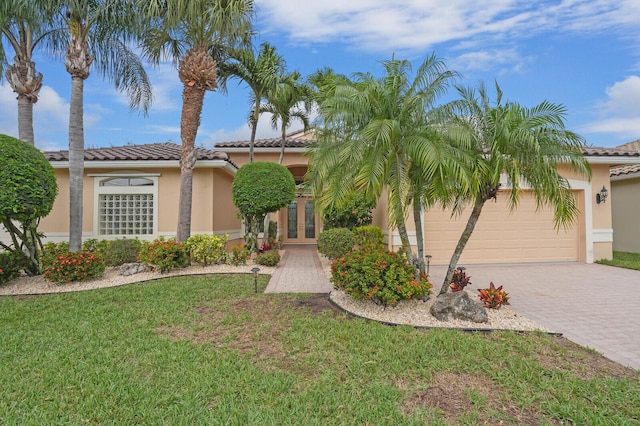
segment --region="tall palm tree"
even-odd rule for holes
[[[32,60],[35,49],[40,45],[47,33],[47,18],[51,13],[42,2],[31,2],[27,5],[24,1],[12,0],[6,0],[0,7],[0,74],[4,74],[13,91],[17,93],[18,109],[18,130],[20,139],[34,145],[33,118],[33,107],[38,99],[39,92],[42,86],[42,74],[36,70],[36,64]],[[7,57],[2,39],[6,40],[8,46],[12,48],[14,55],[13,64],[8,64]]]
[[[260,109],[261,113],[271,113],[271,125],[274,130],[278,130],[278,123],[280,124],[281,136],[281,150],[279,158],[279,164],[283,163],[286,144],[286,133],[293,121],[297,119],[302,122],[305,130],[309,128],[309,116],[311,104],[309,101],[309,90],[308,86],[300,81],[301,76],[299,72],[295,71],[290,73],[281,75],[280,80],[274,90],[271,90],[267,96],[267,103],[262,105]]]
[[[254,145],[262,101],[275,89],[284,70],[285,64],[284,60],[276,51],[275,47],[266,42],[261,44],[257,54],[251,49],[236,49],[230,53],[230,61],[218,64],[219,76],[218,82],[221,89],[226,90],[227,80],[236,78],[245,82],[251,90],[251,102],[252,106],[249,118],[249,123],[251,130],[249,153],[249,160],[253,163],[254,155]]]
[[[456,76],[455,72],[447,70],[443,62],[433,55],[426,58],[412,78],[409,61],[392,59],[383,63],[385,75],[378,80],[369,74],[356,74],[352,84],[345,84],[343,78],[337,79],[334,87],[325,87],[319,112],[325,123],[325,131],[321,141],[312,147],[308,177],[314,189],[320,209],[331,204],[340,205],[354,188],[363,190],[376,200],[387,190],[390,224],[398,229],[403,248],[409,256],[412,252],[406,226],[409,204],[412,199],[421,200],[417,195],[418,175],[422,182],[429,182],[438,174],[450,176],[464,187],[468,184],[464,169],[456,163],[464,160],[464,156],[441,140],[439,123],[431,117],[437,98],[445,92],[449,84]]]
[[[99,73],[113,81],[117,90],[125,91],[129,99],[131,108],[140,107],[146,112],[152,101],[151,86],[141,61],[127,44],[135,40],[140,23],[135,18],[139,15],[131,3],[125,0],[62,0],[58,26],[67,26],[69,41],[64,58],[66,70],[71,75],[71,89],[69,127],[70,220],[70,251],[81,250],[82,240],[84,152],[83,98],[84,81],[89,77],[91,66],[94,62]]]
[[[451,143],[470,151],[476,158],[471,172],[477,184],[465,192],[453,187],[456,197],[453,205],[458,208],[465,204],[472,204],[472,211],[451,258],[440,293],[446,292],[460,257],[474,229],[486,202],[499,196],[501,174],[506,174],[509,187],[508,193],[510,209],[517,208],[523,184],[531,189],[538,206],[551,205],[555,211],[554,218],[556,227],[568,227],[574,222],[579,212],[568,181],[558,173],[558,165],[567,164],[578,174],[590,177],[590,168],[582,153],[584,141],[579,136],[565,128],[564,119],[566,112],[564,106],[544,101],[532,108],[526,108],[514,102],[502,102],[503,93],[496,82],[497,99],[493,104],[483,83],[477,90],[457,87],[461,99],[450,104],[448,108],[453,118],[447,124],[447,136]]]
[[[213,91],[217,86],[216,60],[221,61],[226,53],[240,44],[247,43],[251,34],[251,20],[253,12],[253,0],[176,0],[169,2],[162,0],[138,0],[138,4],[149,21],[149,25],[144,37],[143,46],[144,54],[155,63],[166,57],[171,58],[178,67],[178,76],[183,85],[181,122],[180,123],[182,144],[180,197],[178,209],[177,240],[184,241],[190,236],[191,226],[192,188],[193,171],[196,161],[194,147],[206,91]]]

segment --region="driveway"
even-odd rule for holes
[[[472,289],[486,288],[492,280],[496,286],[503,285],[510,296],[511,308],[521,314],[581,345],[594,349],[612,360],[631,367],[640,370],[640,272],[596,264],[561,263],[555,264],[499,265],[493,266],[469,265],[466,271],[471,278]],[[440,289],[446,268],[438,266],[431,268],[430,274],[435,290]]]

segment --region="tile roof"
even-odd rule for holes
[[[615,167],[611,168],[610,172],[610,176],[617,176],[632,175],[638,173],[640,173],[640,165],[629,165],[627,166],[623,166]]]
[[[618,146],[617,148],[624,149],[639,151],[640,151],[640,139]]]
[[[254,141],[254,148],[281,148],[282,142],[282,138],[272,138],[270,139],[259,139]],[[305,138],[291,138],[289,137],[285,139],[285,148],[305,148],[310,142],[310,140]],[[250,144],[250,141],[237,141],[235,142],[227,142],[217,143],[214,148],[249,148]]]
[[[167,160],[179,161],[181,154],[181,145],[170,142],[160,143],[137,145],[129,145],[116,147],[94,148],[84,149],[84,161],[150,161]],[[195,148],[197,160],[224,160],[229,161],[226,153],[200,148]],[[52,162],[69,160],[68,151],[64,150],[62,151],[45,151],[44,154],[47,159]]]
[[[592,147],[587,147],[583,149],[583,154],[586,156],[592,156],[615,157],[640,157],[640,151],[628,149],[623,149],[619,147],[614,148]]]

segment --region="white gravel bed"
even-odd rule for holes
[[[370,300],[355,300],[341,290],[335,288],[329,295],[330,300],[346,311],[360,317],[392,324],[407,325],[426,327],[499,330],[538,331],[548,332],[552,331],[531,320],[516,313],[507,306],[503,306],[499,309],[487,309],[489,320],[486,324],[460,320],[440,321],[431,315],[429,311],[435,300],[436,295],[432,288],[432,293],[427,301],[415,300],[407,300],[401,301],[394,307],[386,307],[376,304]],[[320,255],[321,263],[327,277],[331,279],[330,260]],[[473,301],[478,295],[472,291],[466,291]],[[436,282],[433,287],[440,288]]]
[[[23,276],[0,286],[0,295],[14,295],[59,293],[79,291],[108,287],[112,287],[141,282],[161,278],[185,275],[220,273],[251,273],[251,269],[256,266],[260,268],[260,274],[272,275],[276,268],[254,264],[250,262],[246,265],[235,266],[231,265],[192,266],[185,268],[175,269],[166,273],[152,271],[126,276],[119,275],[119,268],[107,268],[102,278],[84,281],[59,284],[50,282],[40,275],[33,277]]]

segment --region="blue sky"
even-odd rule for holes
[[[296,0],[255,0],[258,9],[256,18],[257,44],[266,40],[276,46],[287,62],[288,69],[300,71],[305,76],[326,65],[341,73],[368,72],[381,75],[380,61],[392,58],[409,59],[416,67],[431,51],[446,62],[448,67],[461,73],[460,85],[475,86],[482,80],[490,86],[496,79],[503,90],[505,98],[531,107],[544,100],[564,104],[568,111],[566,119],[569,128],[583,136],[590,146],[614,146],[640,139],[640,0],[317,0],[309,3]],[[126,99],[95,71],[85,83],[85,142],[86,148],[171,141],[180,143],[179,124],[181,105],[181,85],[174,67],[168,63],[148,70],[153,85],[154,103],[147,116],[129,111]],[[34,109],[34,128],[37,147],[43,150],[67,149],[70,78],[63,65],[38,52],[35,60],[44,77],[40,98]],[[217,142],[249,139],[250,132],[246,121],[249,108],[249,91],[242,85],[231,83],[227,96],[217,92],[207,92],[196,145],[212,148]],[[0,133],[17,136],[17,100],[9,87],[4,81],[0,91]],[[260,118],[258,138],[275,137],[278,133],[270,128],[269,116]],[[452,90],[443,101],[455,96]],[[295,122],[290,130],[301,127]]]

